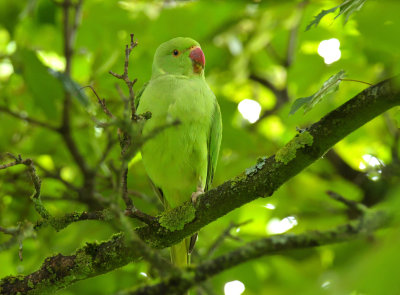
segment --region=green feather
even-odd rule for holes
[[[221,143],[222,133],[222,125],[220,108],[217,102],[214,107],[214,111],[212,117],[212,122],[209,135],[208,142],[208,164],[206,184],[205,191],[209,190],[211,186],[216,168]]]
[[[199,186],[206,190],[210,188],[216,167],[221,140],[222,127],[220,109],[215,96],[205,81],[203,70],[199,71],[190,56],[190,51],[200,45],[190,38],[176,38],[160,45],[154,56],[153,71],[151,79],[138,94],[135,103],[138,114],[152,112],[152,117],[146,123],[143,129],[144,136],[151,133],[155,128],[166,125],[176,120],[180,121],[180,125],[167,128],[146,142],[141,149],[143,162],[145,168],[157,193],[162,201],[166,209],[177,207],[190,200],[192,193],[197,191]],[[181,267],[188,264],[188,253],[193,242],[188,238],[171,247],[171,256],[174,263]],[[177,50],[180,54],[174,54]]]

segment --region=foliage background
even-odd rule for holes
[[[123,106],[114,85],[117,81],[108,71],[121,72],[124,60],[123,49],[132,31],[139,42],[130,65],[130,76],[138,78],[136,91],[150,78],[153,53],[159,44],[176,36],[189,36],[199,41],[206,55],[206,75],[208,83],[217,96],[222,110],[224,128],[221,155],[213,186],[237,175],[255,163],[258,157],[273,154],[296,134],[296,128],[306,127],[365,88],[364,84],[347,82],[341,84],[339,92],[331,95],[307,114],[288,115],[291,104],[296,98],[308,96],[317,91],[327,78],[344,68],[349,78],[375,83],[400,72],[400,27],[398,15],[400,4],[396,1],[370,1],[344,25],[342,17],[334,20],[336,13],[325,16],[318,27],[305,32],[306,25],[322,10],[337,6],[341,1],[205,1],[140,1],[84,0],[82,20],[78,30],[72,67],[72,78],[81,85],[92,85],[115,114],[122,114]],[[318,229],[327,229],[347,220],[345,208],[327,197],[326,190],[333,190],[350,199],[389,208],[398,208],[399,182],[399,136],[400,116],[398,107],[373,120],[335,146],[335,151],[348,166],[373,180],[373,198],[366,199],[367,191],[341,175],[337,163],[327,155],[284,185],[270,198],[257,200],[234,211],[201,230],[193,262],[207,258],[207,251],[213,242],[232,223],[251,222],[231,231],[235,239],[228,237],[213,255],[227,252],[248,241],[271,234],[267,225],[290,216],[295,218],[297,225],[290,230],[295,233]],[[210,280],[209,290],[222,295],[226,281],[240,280],[246,287],[245,294],[399,294],[398,272],[399,256],[399,227],[393,226],[366,240],[263,257],[227,271]],[[51,0],[11,1],[0,0],[0,104],[56,125],[61,117],[63,86],[57,79],[50,75],[44,66],[61,71],[66,64],[63,55],[62,9]],[[58,171],[63,179],[76,185],[82,184],[82,177],[59,135],[0,112],[0,152],[10,152],[31,158],[47,170]],[[24,241],[23,261],[19,261],[17,246],[0,253],[0,277],[12,274],[27,274],[36,271],[46,257],[56,253],[68,254],[87,242],[107,239],[115,230],[103,222],[86,221],[73,224],[59,233],[50,228],[39,231],[36,238]],[[0,171],[0,226],[12,226],[23,220],[37,220],[38,216],[29,200],[33,189],[22,166]],[[91,117],[104,118],[93,94],[87,89],[91,104],[86,108],[74,100],[72,121],[73,133],[81,151],[89,163],[94,163],[100,158],[107,141],[107,132],[95,127]],[[110,273],[80,282],[57,294],[108,294],[150,280],[141,273],[152,274],[145,262],[131,264]],[[49,211],[55,215],[88,208],[76,200],[76,195],[57,180],[45,177],[39,168],[42,177],[43,199]],[[129,189],[145,193],[147,198],[133,198],[138,208],[155,216],[161,207],[152,192],[139,156],[130,162]],[[271,115],[252,125],[238,112],[238,103],[245,99],[255,99]],[[317,52],[319,42],[336,37],[341,43],[341,60],[327,66]],[[290,100],[281,105],[272,90],[249,78],[252,74],[267,79],[278,89],[287,89]],[[111,175],[110,162],[118,163],[120,149],[116,145],[99,171],[106,178]],[[281,63],[286,57],[291,31],[296,36],[290,67]],[[97,190],[106,198],[111,191],[105,182],[98,181]],[[365,155],[372,155],[381,164],[375,165]],[[9,238],[0,234],[0,244]],[[273,204],[275,209],[266,209],[265,204]]]

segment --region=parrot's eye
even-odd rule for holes
[[[179,52],[176,48],[174,51],[173,49],[173,54],[174,56],[178,56],[179,54]]]

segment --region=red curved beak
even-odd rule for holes
[[[205,66],[205,57],[203,52],[200,47],[195,47],[191,49],[190,52],[189,56],[193,62],[194,71],[197,73],[201,71]]]

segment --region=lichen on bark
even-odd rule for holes
[[[161,226],[169,230],[169,231],[173,231],[180,230],[184,228],[185,224],[191,222],[195,217],[195,213],[196,211],[192,203],[193,202],[185,202],[182,206],[165,210],[159,220]]]
[[[283,147],[276,153],[275,157],[276,161],[286,164],[295,158],[297,150],[306,146],[311,146],[313,143],[313,137],[308,131],[304,131],[302,132],[297,135]]]

